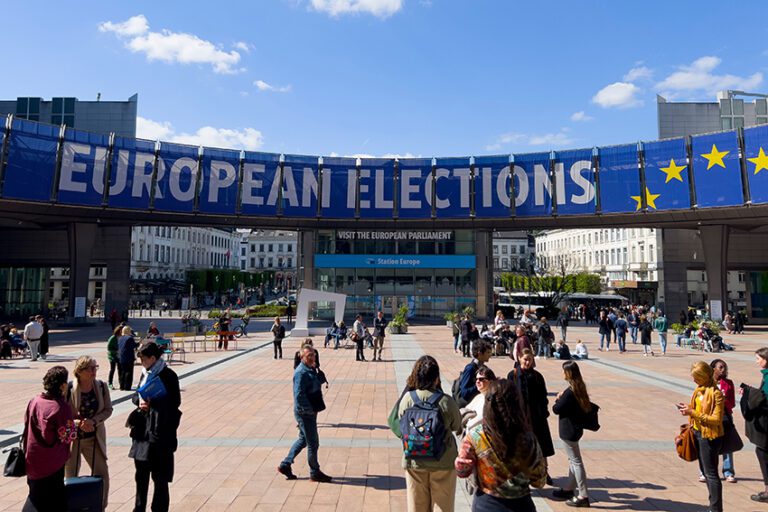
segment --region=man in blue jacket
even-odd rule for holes
[[[293,380],[294,412],[299,430],[299,436],[292,446],[286,458],[282,461],[277,470],[289,480],[298,479],[292,471],[291,466],[300,452],[306,447],[311,480],[317,482],[329,482],[333,479],[321,471],[318,461],[319,436],[317,426],[317,413],[325,409],[325,405],[322,398],[321,381],[315,369],[316,362],[314,349],[306,344],[302,349],[301,363],[295,368]]]
[[[480,392],[477,388],[475,380],[478,368],[485,365],[490,359],[492,355],[492,347],[490,343],[482,339],[474,342],[472,349],[473,359],[465,368],[461,374],[459,382],[459,396],[457,401],[460,407],[466,406]]]

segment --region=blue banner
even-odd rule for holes
[[[432,158],[410,158],[399,160],[399,181],[398,218],[430,218],[432,213],[432,194],[433,190],[432,171]]]
[[[599,149],[599,174],[601,209],[602,213],[617,213],[632,212],[640,210],[642,204],[638,157],[637,144],[627,144],[629,145],[613,146]],[[646,197],[653,201],[653,196],[649,196],[646,190]]]
[[[24,199],[35,201],[50,201],[56,165],[56,155],[58,143],[59,127],[14,118],[8,144],[7,164],[4,177],[3,198]]]
[[[647,211],[658,210],[683,209],[690,208],[690,197],[685,138],[661,141],[644,143],[645,165],[645,183],[647,191]]]
[[[437,218],[469,218],[471,210],[470,197],[471,177],[470,170],[470,159],[466,158],[438,158],[434,184],[435,192],[435,206]]]
[[[760,126],[744,130],[744,135],[746,166],[748,181],[750,186],[751,200],[753,204],[768,203],[768,156],[765,151],[768,151],[768,126]]]
[[[594,172],[592,164],[592,149],[581,149],[561,151],[556,153],[555,171],[556,183],[557,211],[558,215],[595,214],[596,198],[594,180]]]
[[[697,206],[702,207],[742,205],[744,201],[742,187],[738,140],[736,131],[708,135],[696,136],[692,138],[693,164],[693,169]]]
[[[154,160],[155,142],[139,139],[132,139],[116,137],[114,143],[111,161],[111,171],[108,204],[115,207],[145,210],[149,208]]]
[[[447,269],[458,268],[471,269],[476,268],[476,257],[472,255],[377,255],[355,254],[314,254],[314,264],[316,268],[430,268]]]
[[[475,158],[474,175],[475,205],[475,217],[480,218],[507,218],[511,216],[511,185],[509,155],[500,155],[498,156],[485,156]]]
[[[325,157],[323,162],[322,181],[322,193],[321,216],[325,218],[354,218],[356,213],[357,180],[356,175],[356,158]]]
[[[251,152],[245,152],[245,159],[243,165],[241,208],[241,215],[273,216],[277,214],[277,205],[280,185],[278,177],[279,164],[279,154]]]
[[[160,149],[157,172],[154,202],[154,208],[165,211],[184,212],[193,212],[199,168],[198,158],[199,147],[163,142]]]
[[[552,185],[549,174],[550,157],[549,153],[534,153],[532,154],[514,155],[514,172],[515,212],[516,216],[548,216],[552,214]]]
[[[65,134],[62,155],[58,195],[58,202],[67,204],[97,206],[102,205],[104,189],[109,140],[109,136],[66,129]]]
[[[318,216],[317,201],[319,193],[319,177],[318,156],[309,156],[286,155],[283,170],[282,201],[282,214],[286,216],[308,218],[314,218]]]
[[[238,192],[240,169],[240,151],[210,148],[204,148],[202,163],[202,169],[201,184],[198,205],[199,211],[207,213],[232,215],[236,213],[236,208]]]
[[[394,159],[384,159],[371,158],[362,160],[359,183],[360,207],[360,218],[384,218],[389,219],[393,218],[394,200]]]

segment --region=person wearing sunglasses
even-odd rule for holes
[[[70,382],[67,398],[75,416],[75,423],[78,428],[76,441],[72,443],[72,449],[65,467],[65,478],[76,477],[82,465],[79,459],[81,455],[92,470],[93,475],[103,477],[103,506],[106,510],[109,491],[109,474],[107,462],[107,447],[105,422],[113,414],[113,409],[109,390],[107,384],[96,378],[99,366],[94,358],[90,356],[81,356],[77,361],[73,372],[75,377],[74,381]]]
[[[496,376],[490,368],[486,366],[482,366],[478,368],[475,380],[476,386],[479,392],[466,407],[461,409],[462,417],[462,421],[466,423],[466,429],[467,431],[476,425],[482,422],[483,416],[483,410],[485,403],[485,398],[491,382],[496,380]]]

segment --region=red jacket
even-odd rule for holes
[[[63,397],[52,398],[42,394],[30,400],[25,417],[25,422],[27,433],[25,444],[25,459],[28,478],[32,480],[42,479],[53,474],[64,466],[70,454],[70,444],[77,432],[73,419],[72,409]]]
[[[724,397],[724,404],[726,412],[730,417],[735,406],[735,388],[733,382],[727,378],[723,378],[718,381],[718,386]]]

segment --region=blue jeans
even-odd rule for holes
[[[610,332],[606,334],[600,334],[600,348],[602,351],[604,343],[604,339],[606,342],[606,348],[609,348],[611,339],[610,336]]]
[[[636,326],[630,326],[630,336],[633,344],[637,344],[638,327]]]
[[[622,332],[624,333],[617,333],[617,340],[620,352],[624,352],[625,350],[626,338],[626,333]]]
[[[546,357],[550,357],[551,356],[550,351],[550,344],[546,341],[541,341],[541,339],[538,343],[538,350],[536,356],[540,356],[544,355]]]
[[[460,334],[458,334],[454,336],[454,351],[457,351],[460,341]]]
[[[281,465],[291,465],[302,450],[306,447],[307,451],[308,464],[310,469],[310,475],[314,475],[320,471],[317,454],[319,446],[319,439],[317,427],[317,414],[301,415],[294,411],[294,415],[298,425],[299,431],[299,437],[293,444],[286,458],[282,461]]]
[[[660,345],[661,345],[662,354],[666,353],[667,345],[667,334],[666,332],[664,333],[658,333]]]

